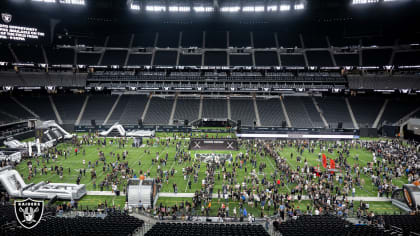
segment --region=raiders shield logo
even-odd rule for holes
[[[40,221],[42,217],[44,209],[44,202],[42,201],[36,201],[29,198],[23,201],[15,201],[15,211],[16,217],[18,221],[24,228],[31,229],[35,227]]]
[[[2,13],[1,16],[2,16],[2,20],[6,23],[10,23],[12,20],[12,15],[7,13]]]

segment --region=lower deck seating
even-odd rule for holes
[[[104,121],[106,117],[111,109],[114,103],[117,98],[117,96],[95,95],[94,96],[90,96],[82,118],[81,125],[87,125],[91,124],[91,120],[95,120],[95,121],[97,125],[101,125]]]
[[[292,127],[306,128],[310,128],[315,127],[311,120],[311,119],[307,110],[304,104],[300,98],[298,97],[289,96],[285,96],[283,99],[287,112],[288,115],[291,122]]]
[[[392,227],[396,227],[402,230],[404,235],[412,235],[409,233],[413,232],[419,234],[420,232],[420,216],[418,215],[379,215],[375,216],[376,221],[377,220],[381,217],[384,221],[386,230],[387,229],[391,229]]]
[[[348,97],[354,115],[357,123],[359,124],[359,127],[363,128],[368,127],[372,127],[373,124],[384,102],[384,100],[379,98],[371,97]]]
[[[108,212],[104,218],[94,217],[75,217],[71,218],[61,217],[57,217],[46,213],[44,209],[44,215],[39,224],[34,228],[29,230],[22,227],[17,227],[11,223],[7,224],[1,224],[0,229],[0,235],[29,235],[33,236],[38,235],[88,235],[93,236],[98,235],[132,235],[138,229],[144,226],[144,221],[128,215],[126,213],[114,212]],[[14,215],[13,207],[9,207],[7,212],[2,211],[2,218],[0,218],[0,224],[6,218],[6,223],[16,219]],[[13,220],[11,217],[11,212],[13,212]],[[3,216],[6,212],[6,217]]]
[[[257,100],[258,112],[260,117],[261,125],[264,126],[281,126],[283,121],[285,121],[285,117],[283,112],[279,98],[273,98],[271,99],[259,99]]]
[[[273,225],[275,231],[280,232],[284,236],[304,236],[311,235],[315,236],[324,235],[335,235],[339,236],[344,235],[392,235],[390,232],[386,232],[382,229],[372,226],[361,226],[355,225],[343,219],[333,216],[326,215],[322,216],[313,216],[305,215],[300,217],[296,220],[292,219],[282,223],[274,222]]]
[[[228,114],[227,113],[227,103],[226,99],[207,99],[207,98],[203,100],[203,104],[202,117],[205,118],[227,118]]]
[[[200,102],[200,99],[183,98],[179,98],[178,97],[177,102],[176,110],[174,115],[174,119],[179,120],[187,120],[190,122],[194,120],[198,119]]]
[[[390,123],[395,123],[406,115],[413,111],[417,108],[420,107],[420,101],[415,98],[409,100],[403,99],[395,99],[389,100],[389,101],[384,112],[382,116],[379,124],[382,124],[383,122]]]
[[[81,95],[58,95],[53,97],[54,102],[64,124],[74,124],[77,119],[81,109],[84,101],[86,97]]]
[[[120,100],[116,110],[114,110],[113,114],[107,124],[112,124],[118,121],[122,124],[138,124],[138,122],[141,118],[148,100],[148,97],[145,95],[123,95]]]
[[[173,98],[168,99],[159,97],[153,97],[149,105],[144,121],[145,124],[168,124],[171,113],[174,100]]]
[[[256,122],[255,110],[253,104],[253,102],[251,98],[245,99],[247,98],[231,98],[230,100],[231,114],[231,118],[236,121],[237,120],[241,120],[241,125],[252,126],[254,122],[255,120]]]
[[[149,236],[156,236],[177,235],[181,236],[194,235],[215,235],[250,236],[264,236],[269,235],[261,225],[241,224],[215,224],[193,223],[162,223],[158,222],[144,235]]]
[[[342,97],[327,97],[323,98],[317,98],[316,100],[324,116],[331,128],[336,128],[339,122],[342,122],[343,126],[343,128],[353,128],[353,124],[345,101]]]
[[[41,120],[56,120],[56,117],[51,104],[48,97],[46,96],[22,96],[16,98],[24,105],[40,117]]]

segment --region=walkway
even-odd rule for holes
[[[379,202],[387,202],[391,201],[391,198],[381,197],[359,197],[355,196],[357,197],[347,197],[348,200],[360,201]],[[161,192],[157,194],[159,195],[159,197],[180,198],[192,198],[194,197],[194,193],[175,193],[165,192]],[[115,196],[115,194],[110,191],[87,191],[87,195],[106,196]],[[308,196],[302,196],[302,200],[309,200]],[[217,198],[219,194],[213,194],[212,198]],[[119,196],[125,196],[125,194],[121,192]]]

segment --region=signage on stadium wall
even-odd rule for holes
[[[11,14],[7,13],[1,13],[2,21],[0,25],[0,39],[5,40],[23,41],[30,40],[37,40],[41,38],[45,37],[45,33],[43,32],[38,31],[38,28],[28,27],[27,26],[15,25],[9,24],[11,23],[13,18]]]
[[[205,90],[214,91],[225,91],[226,89],[227,88],[218,87],[220,88],[216,87],[207,87],[209,88],[205,88]]]

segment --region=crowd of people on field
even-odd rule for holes
[[[101,191],[126,192],[127,178],[154,178],[157,184],[162,186],[161,191],[171,190],[175,193],[179,192],[180,185],[186,186],[185,192],[195,192],[192,199],[181,206],[177,205],[170,206],[160,205],[150,210],[159,216],[186,215],[216,215],[220,217],[249,217],[248,209],[253,209],[254,215],[263,216],[274,214],[283,219],[301,214],[319,214],[332,213],[344,217],[352,214],[369,215],[369,207],[360,203],[355,203],[348,198],[356,195],[390,197],[399,182],[410,183],[419,179],[420,164],[415,143],[394,139],[382,141],[354,140],[342,141],[302,140],[239,140],[242,152],[225,161],[203,163],[197,159],[185,148],[189,146],[186,137],[209,137],[208,135],[186,134],[178,136],[173,133],[172,137],[147,139],[143,146],[145,156],[151,157],[151,165],[144,165],[144,158],[140,157],[133,162],[132,154],[127,151],[129,142],[129,138],[102,138],[94,134],[88,134],[73,139],[69,144],[48,149],[40,156],[27,160],[28,174],[24,177],[29,180],[38,175],[54,175],[62,179],[69,176],[77,183],[92,183],[93,189]],[[61,158],[72,158],[82,163],[81,168],[74,170],[64,167],[55,160]],[[97,158],[86,161],[87,146],[95,146],[97,153]],[[367,150],[370,155],[369,160],[351,152],[351,150]],[[176,148],[173,157],[165,149],[172,146]],[[162,151],[151,154],[152,147],[163,147]],[[322,154],[326,154],[329,159],[323,168]],[[300,203],[309,199],[312,203],[302,208]],[[114,148],[112,152],[104,152],[109,145]],[[9,164],[2,160],[1,167]],[[167,164],[171,157],[173,165]],[[182,184],[177,177],[182,176]],[[318,156],[314,163],[313,156]],[[331,166],[333,160],[335,167]],[[182,166],[182,170],[176,166]]]

